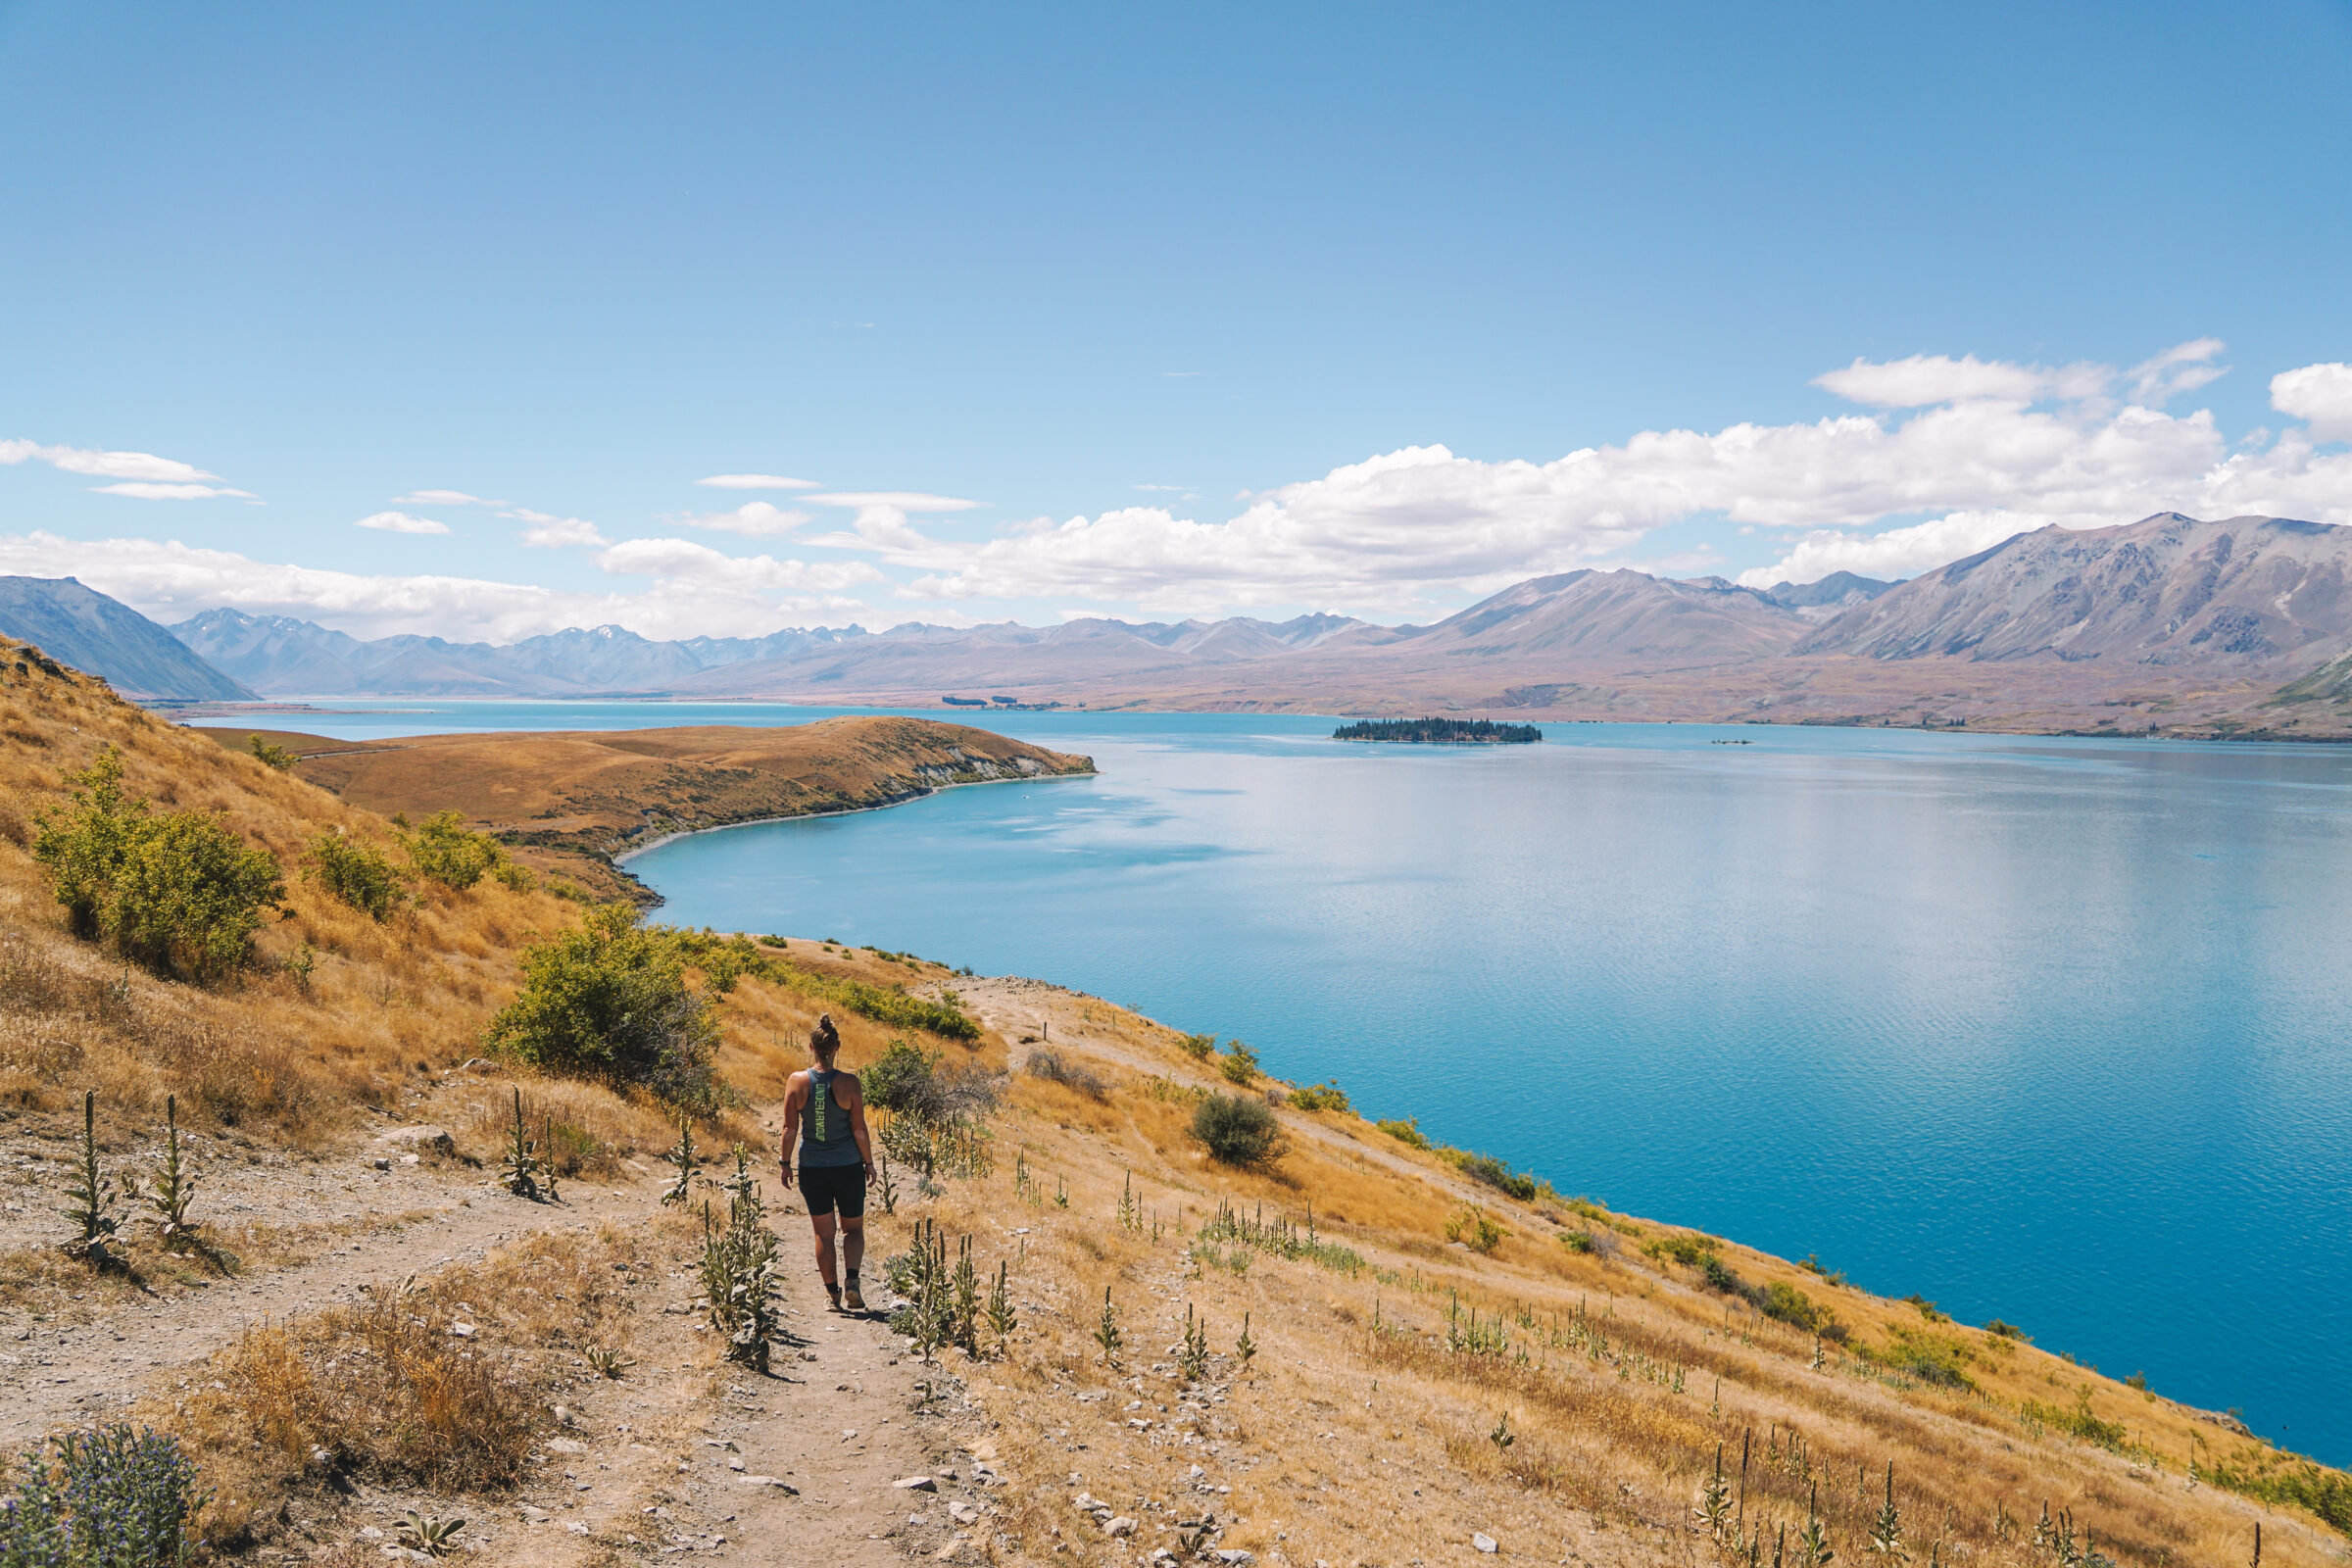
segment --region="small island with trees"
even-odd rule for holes
[[[1531,744],[1543,739],[1540,728],[1526,724],[1502,724],[1487,719],[1466,720],[1432,716],[1406,719],[1360,720],[1335,729],[1333,739],[1412,744],[1482,745]]]

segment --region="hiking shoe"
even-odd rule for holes
[[[834,1286],[827,1286],[826,1289],[830,1303],[831,1309],[838,1312],[843,1309],[843,1298],[841,1290]]]
[[[840,1303],[853,1312],[865,1310],[865,1304],[858,1289],[854,1285],[846,1288]]]

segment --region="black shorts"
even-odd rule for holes
[[[810,1167],[803,1164],[798,1173],[798,1184],[810,1216],[830,1214],[837,1210],[843,1218],[862,1218],[865,1200],[864,1171],[861,1165]]]

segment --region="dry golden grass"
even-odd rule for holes
[[[220,1494],[205,1525],[211,1540],[236,1542],[290,1490],[338,1474],[457,1491],[501,1491],[519,1480],[532,1446],[551,1427],[550,1400],[593,1376],[584,1357],[592,1346],[627,1351],[637,1334],[630,1283],[652,1279],[687,1244],[684,1223],[668,1216],[654,1226],[544,1235],[492,1253],[482,1264],[449,1268],[370,1303],[256,1327],[140,1414],[188,1442]]]
[[[1008,1512],[1007,1530],[1029,1542],[1082,1542],[1093,1528],[1067,1507],[1066,1474],[1147,1523],[1204,1505],[1245,1519],[1220,1542],[1306,1563],[1426,1559],[1485,1529],[1515,1554],[1633,1562],[1716,1560],[1691,1513],[1720,1443],[1736,1490],[1742,1441],[1750,1446],[1744,1524],[1795,1536],[1814,1497],[1841,1560],[1863,1561],[1890,1459],[1911,1552],[1950,1563],[2029,1564],[2039,1506],[2068,1511],[2120,1563],[2243,1562],[2261,1518],[2266,1563],[2342,1562],[2344,1540],[2295,1509],[2264,1506],[2189,1479],[2187,1461],[2261,1450],[2199,1413],[2029,1347],[1926,1314],[1725,1242],[1716,1254],[1751,1285],[1796,1285],[1847,1325],[1848,1347],[1816,1341],[1705,1285],[1699,1270],[1640,1251],[1666,1228],[1503,1198],[1348,1116],[1283,1110],[1291,1151],[1271,1172],[1229,1171],[1203,1159],[1186,1133],[1192,1087],[1227,1087],[1180,1052],[1173,1034],[1086,998],[1070,998],[1051,1028],[1054,1050],[1090,1063],[1110,1085],[1102,1101],[1024,1074],[999,1122],[996,1173],[956,1184],[926,1213],[974,1238],[984,1268],[1009,1257],[1025,1320],[1005,1358],[964,1371],[1001,1429],[993,1440],[1016,1474],[1044,1479]],[[1197,1240],[1218,1200],[1305,1220],[1363,1259],[1354,1272]],[[1171,1375],[1186,1304],[1209,1324],[1223,1403],[1187,1403]],[[2071,1410],[2084,1395],[2095,1417],[2126,1428],[2113,1450],[2023,1416],[2026,1402]],[[1490,1258],[1446,1244],[1444,1227],[1471,1197],[1511,1232]],[[1974,1387],[1941,1387],[1893,1368],[1926,1336]],[[1114,1374],[1092,1338],[1106,1285],[1119,1310],[1127,1348]],[[1454,1311],[1509,1336],[1497,1354],[1448,1346]],[[1615,1255],[1572,1253],[1557,1238],[1591,1228],[1616,1241]],[[1184,1481],[1193,1461],[1234,1490],[1202,1499]],[[1261,1350],[1245,1371],[1231,1355],[1245,1311]],[[1140,1232],[1115,1223],[1128,1190],[1146,1217]],[[884,1251],[902,1245],[904,1219],[879,1222]],[[1507,1414],[1508,1446],[1491,1440]]]

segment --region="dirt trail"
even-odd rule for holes
[[[555,1568],[622,1551],[755,1565],[898,1563],[913,1554],[950,1560],[977,1531],[986,1496],[959,1443],[979,1433],[954,1380],[923,1366],[887,1328],[880,1259],[903,1245],[904,1221],[875,1216],[870,1229],[864,1316],[831,1313],[813,1269],[806,1219],[766,1183],[781,1250],[788,1341],[778,1343],[768,1378],[722,1362],[690,1298],[689,1258],[661,1255],[665,1272],[639,1317],[638,1369],[622,1382],[592,1381],[571,1403],[570,1423],[546,1441],[533,1480],[512,1498],[440,1498],[360,1485],[350,1498],[298,1498],[286,1522],[292,1558],[373,1545],[389,1537],[403,1507],[464,1515],[475,1559]],[[188,1377],[252,1325],[343,1302],[535,1234],[652,1223],[665,1178],[633,1174],[617,1185],[565,1182],[561,1204],[531,1204],[497,1191],[485,1172],[455,1161],[402,1164],[399,1150],[374,1143],[314,1162],[216,1149],[199,1207],[228,1221],[302,1228],[307,1260],[198,1282],[196,1270],[147,1291],[80,1290],[0,1309],[0,1446],[15,1447],[57,1428],[114,1419],[137,1399]],[[19,1185],[0,1211],[0,1246],[52,1246],[64,1232],[43,1156],[59,1140],[20,1125],[0,1147]],[[109,1171],[148,1165],[143,1153],[105,1159]],[[931,1491],[897,1484],[931,1476]]]

